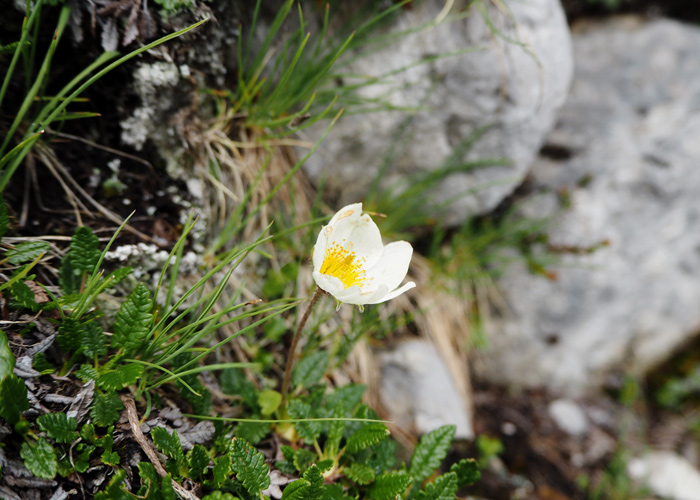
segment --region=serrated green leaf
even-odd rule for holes
[[[311,486],[310,482],[305,479],[301,478],[287,485],[283,491],[282,500],[306,500],[309,489],[310,490]]]
[[[402,493],[410,486],[413,481],[412,477],[402,471],[391,471],[378,476],[372,484],[369,490],[369,495],[372,500],[394,500],[398,495]]]
[[[325,373],[329,358],[328,352],[324,350],[313,352],[299,361],[295,366],[293,370],[292,380],[295,387],[299,387],[306,388],[318,382]]]
[[[320,461],[316,462],[316,467],[317,465],[319,471],[323,474],[331,470],[332,470],[335,465],[335,460],[333,459],[325,459]]]
[[[456,431],[456,425],[445,425],[434,430],[427,434],[422,436],[418,444],[415,448],[410,463],[409,474],[413,477],[416,483],[420,483],[426,478],[430,476],[441,464],[448,452]]]
[[[325,456],[335,456],[339,451],[341,442],[345,432],[346,420],[335,420],[329,422],[326,443],[324,449]],[[331,416],[339,419],[345,416],[344,404],[341,402],[336,405],[331,414]]]
[[[83,473],[89,468],[90,464],[90,455],[94,452],[96,448],[94,446],[81,443],[76,446],[76,456],[74,456],[73,462],[75,466],[75,471],[79,473]]]
[[[309,450],[305,448],[299,448],[294,454],[292,461],[295,468],[301,473],[305,472],[307,468],[311,466],[316,459],[317,455]]]
[[[234,429],[234,436],[241,438],[253,445],[258,444],[262,439],[268,435],[271,429],[271,425],[267,423],[251,422],[241,422]]]
[[[97,439],[96,431],[95,430],[95,426],[91,423],[87,423],[80,429],[80,437],[90,443],[95,443]]]
[[[306,498],[308,500],[320,500],[324,495],[324,479],[317,465],[311,465],[304,473],[302,477],[309,482],[310,486],[307,491]]]
[[[207,449],[203,446],[199,444],[195,444],[193,448],[187,453],[187,460],[189,464],[189,477],[196,481],[204,474],[209,464],[210,458]]]
[[[275,462],[275,467],[286,475],[291,476],[295,475],[298,471],[291,460],[279,460]]]
[[[79,270],[75,270],[68,254],[62,259],[59,271],[59,286],[63,292],[64,296],[61,302],[66,309],[73,309],[73,307],[66,307],[72,297],[80,292],[82,281],[82,274]]]
[[[39,308],[35,298],[35,293],[31,290],[27,284],[22,281],[16,281],[10,286],[10,290],[13,300],[12,306],[16,308],[26,308],[36,312]]]
[[[92,365],[86,364],[82,364],[79,370],[78,369],[75,373],[76,376],[85,382],[87,382],[91,380],[95,380],[99,377],[99,373],[97,369]]]
[[[281,403],[282,398],[281,394],[277,391],[273,390],[267,390],[261,391],[258,395],[257,400],[262,416],[269,416],[273,414],[279,407]]]
[[[149,462],[140,462],[138,465],[139,471],[139,475],[141,479],[141,486],[137,493],[138,497],[144,500],[161,500],[162,497],[159,490],[160,476],[156,474],[155,467]]]
[[[376,444],[385,439],[390,433],[389,429],[383,423],[373,422],[365,425],[348,438],[346,446],[346,450],[351,453],[354,453]]]
[[[44,479],[53,479],[57,473],[58,467],[58,463],[53,446],[43,438],[39,438],[34,446],[25,441],[22,445],[20,455],[24,461],[25,467],[37,477]]]
[[[174,489],[172,482],[172,478],[171,474],[167,474],[162,478],[161,487],[161,494],[163,500],[177,500],[177,495]]]
[[[482,476],[477,461],[474,459],[467,459],[465,458],[454,464],[450,467],[450,471],[456,473],[459,486],[467,485],[475,483]]]
[[[294,422],[293,426],[299,435],[304,439],[307,444],[313,443],[320,435],[324,425],[318,421],[307,421],[305,422]],[[287,410],[290,416],[295,419],[306,419],[314,417],[310,404],[298,399],[291,399],[288,404]]]
[[[431,483],[427,484],[424,490],[419,492],[416,497],[416,500],[455,500],[458,487],[457,476],[454,472],[451,472],[438,477]]]
[[[276,462],[276,466],[279,470],[288,475],[295,475],[298,469],[295,467],[294,462],[295,451],[291,446],[285,445],[281,445],[280,449],[283,455],[284,459]]]
[[[136,382],[141,376],[143,372],[143,365],[136,363],[131,363],[119,366],[116,370],[110,370],[104,373],[100,374],[96,381],[97,386],[107,391],[118,391]]]
[[[112,347],[121,348],[128,352],[138,349],[146,339],[150,331],[153,320],[153,316],[152,311],[154,306],[149,292],[144,284],[140,283],[137,286],[120,308],[115,317],[114,326],[114,330],[111,341]]]
[[[154,427],[151,432],[151,436],[156,447],[165,455],[174,461],[178,469],[185,465],[185,457],[177,431],[173,430],[171,435],[164,427]]]
[[[85,327],[77,320],[67,316],[61,323],[58,329],[58,334],[56,340],[62,351],[66,353],[71,353],[82,347],[85,334]]]
[[[221,455],[219,459],[215,461],[215,464],[212,470],[212,476],[213,478],[212,483],[215,488],[220,488],[228,478],[231,473],[231,459],[230,454],[226,453],[226,454]]]
[[[6,252],[5,256],[9,263],[15,265],[31,262],[32,261],[49,250],[50,244],[44,241],[29,241],[20,244],[11,249]]]
[[[77,228],[72,238],[68,255],[75,273],[80,274],[84,272],[92,272],[96,265],[100,257],[101,253],[99,249],[99,240],[89,227],[82,226]]]
[[[103,464],[113,466],[117,466],[120,462],[120,458],[118,452],[112,452],[104,451],[100,458]]]
[[[133,268],[129,267],[123,267],[125,268],[120,268],[113,271],[109,274],[107,279],[111,279],[110,285],[106,288],[110,288],[117,284],[133,272]]]
[[[15,366],[16,360],[9,347],[8,337],[4,331],[0,330],[0,381],[9,375],[12,375]]]
[[[351,480],[360,485],[366,485],[374,481],[376,475],[374,469],[366,464],[354,463],[344,469],[345,475]]]
[[[37,422],[41,430],[45,432],[59,443],[68,443],[78,438],[77,427],[77,421],[74,417],[69,417],[64,413],[48,413],[37,418]]]
[[[123,408],[123,403],[117,394],[113,393],[103,393],[95,390],[93,402],[91,406],[90,415],[93,423],[97,426],[105,427],[114,424],[120,417],[120,413]]]
[[[10,223],[10,218],[8,209],[4,199],[0,194],[0,239],[2,239],[6,233],[9,227]]]
[[[327,408],[332,409],[341,403],[346,411],[352,412],[361,402],[363,396],[367,388],[364,384],[351,384],[340,387],[331,394],[327,396]]]
[[[107,352],[107,348],[106,337],[102,329],[96,321],[90,321],[84,325],[83,350],[83,354],[89,358],[100,357],[104,356]]]
[[[246,376],[243,370],[237,368],[225,369],[221,374],[220,381],[222,390],[225,394],[235,396],[240,396],[248,407],[252,410],[256,410],[259,408],[258,399],[258,392],[253,384]]]
[[[233,438],[230,448],[232,470],[236,475],[236,477],[252,495],[257,496],[270,485],[269,468],[265,461],[265,456],[244,440],[239,438]]]
[[[9,425],[14,426],[20,419],[21,413],[29,409],[29,403],[27,397],[27,391],[26,386],[23,380],[12,374],[0,380],[0,416],[6,420]]]

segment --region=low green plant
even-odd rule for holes
[[[31,474],[44,480],[83,474],[98,461],[112,476],[95,498],[171,498],[185,481],[197,483],[210,498],[262,499],[272,486],[270,472],[275,469],[293,479],[284,487],[282,499],[329,498],[366,498],[377,500],[396,498],[436,499],[453,498],[458,488],[479,478],[475,460],[463,459],[442,475],[438,472],[449,450],[456,427],[446,425],[424,436],[416,447],[409,464],[397,464],[396,447],[384,422],[361,400],[366,388],[360,384],[329,388],[325,376],[340,350],[307,349],[292,371],[290,398],[284,407],[281,395],[269,381],[257,386],[243,370],[263,370],[259,364],[209,362],[221,346],[251,332],[261,332],[300,303],[298,299],[279,298],[255,304],[240,300],[240,295],[223,305],[218,302],[231,275],[247,255],[276,236],[261,236],[246,246],[228,251],[193,287],[176,298],[175,281],[187,235],[194,225],[193,219],[187,224],[164,265],[155,291],[139,282],[112,314],[102,308],[104,293],[122,288],[133,270],[129,268],[103,269],[104,258],[119,232],[103,247],[89,228],[78,227],[58,269],[60,291],[41,303],[23,288],[34,277],[26,273],[43,258],[49,246],[31,240],[6,250],[4,264],[20,266],[3,286],[12,298],[11,308],[38,312],[55,325],[55,336],[41,341],[56,348],[50,356],[31,354],[31,364],[42,371],[13,373],[17,363],[6,333],[0,331],[0,416],[14,431],[5,441],[4,453],[17,454]],[[125,484],[125,440],[135,440],[145,447],[140,429],[130,438],[117,422],[124,414],[133,428],[139,424],[129,410],[139,404],[143,421],[161,407],[164,391],[171,394],[174,388],[193,412],[182,417],[215,421],[215,431],[208,446],[197,443],[186,451],[176,429],[171,432],[156,424],[149,437],[165,459],[163,464],[157,457],[137,465],[141,483],[131,490]],[[82,398],[66,413],[45,408],[29,414],[29,387],[50,384],[47,373],[54,373],[74,386]],[[240,418],[212,416],[210,386],[199,376],[205,372],[219,372],[218,385],[224,395],[233,396]],[[281,440],[280,459],[270,464],[263,453],[267,437],[274,434]],[[223,326],[236,322],[240,327],[235,335],[219,340],[214,336]],[[33,325],[21,331],[11,328],[10,335],[20,346],[23,335],[36,335]],[[214,279],[218,285],[205,291],[204,284]]]

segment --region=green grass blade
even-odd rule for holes
[[[64,7],[61,11],[56,29],[39,72],[33,84],[27,93],[24,100],[21,105],[0,148],[0,156],[4,153],[9,142],[27,113],[46,77],[51,64],[52,58],[70,15],[70,7]],[[5,187],[0,185],[0,191]],[[7,171],[3,176],[3,179],[6,175]]]
[[[30,28],[36,20],[38,23],[38,15],[39,9],[34,9],[29,16],[24,18],[21,36],[16,48],[14,54],[7,71],[3,79],[2,87],[0,89],[0,109],[15,68],[20,56],[26,48],[27,44],[27,39],[29,35]]]

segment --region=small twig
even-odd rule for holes
[[[131,397],[124,395],[120,395],[121,399],[125,406],[128,420],[132,431],[136,440],[151,462],[154,466],[157,472],[161,477],[165,477],[167,473],[160,460],[153,445],[143,433],[140,426],[139,420],[134,401]],[[173,479],[172,484],[173,488],[180,498],[191,500],[200,500],[197,496],[183,487]]]
[[[286,405],[289,386],[291,379],[291,373],[295,358],[295,352],[303,329],[310,315],[312,309],[321,296],[325,293],[318,285],[311,299],[309,304],[298,326],[290,348],[282,386],[282,399],[281,404],[282,412],[286,414]]]

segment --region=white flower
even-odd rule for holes
[[[398,288],[407,273],[413,250],[411,245],[404,240],[383,245],[378,227],[367,214],[362,215],[362,203],[357,203],[342,208],[320,232],[313,253],[313,278],[319,287],[333,296],[340,303],[346,303],[360,306],[385,302],[415,287],[415,283],[410,282]]]

